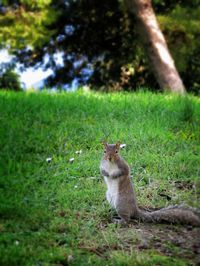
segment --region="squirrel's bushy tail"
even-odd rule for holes
[[[171,206],[154,211],[150,212],[141,210],[139,210],[138,214],[138,218],[145,222],[157,222],[187,224],[193,225],[196,226],[200,226],[200,212],[194,208],[189,207],[182,205],[173,205],[175,206]]]

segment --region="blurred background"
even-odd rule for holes
[[[51,0],[25,0],[17,1],[1,0],[0,5],[0,88],[18,90],[33,88],[38,89],[49,88],[65,90],[74,89],[87,84],[91,89],[105,91],[135,90],[141,87],[156,91],[160,90],[159,86],[148,60],[148,55],[140,38],[135,17],[128,13],[123,1],[119,0],[81,0],[77,1]],[[152,5],[161,29],[164,35],[178,71],[188,92],[199,94],[200,86],[200,0],[181,0],[177,1],[167,0],[153,0]]]
[[[5,266],[34,265],[41,266],[92,265],[124,265],[173,266],[200,265],[200,229],[191,225],[147,224],[138,221],[124,228],[113,224],[113,213],[105,201],[106,188],[98,170],[103,151],[102,141],[126,143],[126,148],[120,152],[130,166],[139,206],[143,206],[147,210],[157,209],[182,203],[196,208],[200,208],[200,96],[200,0],[23,0],[0,0],[0,265]],[[183,94],[187,91],[186,97],[171,93],[158,93],[166,90]],[[64,93],[75,89],[76,93]]]

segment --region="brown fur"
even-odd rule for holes
[[[176,223],[189,224],[197,226],[200,226],[200,212],[190,207],[185,207],[181,205],[170,206],[156,211],[151,212],[147,212],[139,209],[138,207],[134,189],[131,181],[130,174],[130,170],[128,165],[125,161],[119,154],[120,144],[110,144],[104,143],[104,155],[101,161],[100,165],[100,169],[101,173],[104,177],[108,187],[107,194],[107,199],[111,205],[111,206],[115,208],[121,220],[118,221],[123,222],[128,222],[132,219],[138,219],[147,222],[161,222]]]

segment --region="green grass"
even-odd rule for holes
[[[119,233],[121,229],[111,223],[109,207],[105,201],[105,186],[99,172],[99,162],[102,155],[102,149],[101,140],[106,139],[110,142],[120,141],[128,145],[121,153],[130,164],[140,205],[155,207],[184,202],[194,206],[199,206],[199,185],[200,159],[199,155],[200,147],[200,99],[192,96],[183,97],[142,92],[131,94],[66,93],[51,94],[45,93],[16,93],[1,91],[0,98],[0,265],[144,265],[186,265],[185,260],[175,254],[173,258],[158,252],[153,248],[145,251],[139,251],[132,247],[138,237],[133,228],[129,236],[121,238]],[[171,200],[159,195],[161,192],[168,195]],[[177,189],[176,184],[183,184],[182,189]],[[71,157],[75,158],[74,163],[68,163]],[[47,157],[52,157],[52,162],[46,162]],[[76,150],[82,150],[82,154],[76,155]]]

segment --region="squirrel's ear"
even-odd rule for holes
[[[119,149],[120,149],[120,145],[121,145],[119,141],[116,143],[116,148]]]
[[[104,140],[103,142],[102,140],[102,145],[105,147],[107,147],[108,143]]]

